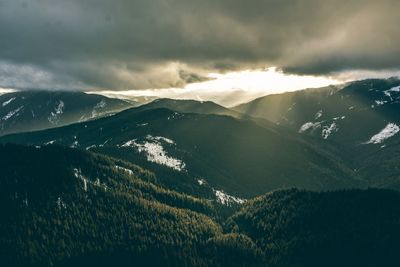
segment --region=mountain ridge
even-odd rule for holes
[[[290,186],[304,186],[310,189],[335,188],[347,185],[359,186],[359,181],[354,176],[353,170],[347,168],[334,154],[318,148],[317,144],[307,141],[297,134],[291,136],[283,135],[273,127],[269,129],[258,125],[253,121],[234,118],[230,116],[188,113],[181,113],[163,108],[157,109],[143,110],[139,107],[126,110],[113,116],[92,121],[38,132],[11,135],[0,138],[0,142],[14,142],[23,144],[40,145],[51,143],[82,148],[103,153],[158,169],[162,172],[168,172],[171,177],[189,174],[193,178],[182,181],[190,181],[192,188],[197,182],[193,177],[206,180],[215,190],[222,189],[239,197],[250,197],[276,188]]]
[[[88,94],[81,92],[59,91],[48,91],[38,90],[36,91],[19,91],[0,95],[0,135],[11,134],[9,133],[37,130],[56,127],[73,123],[92,119],[114,113],[130,107],[134,104],[125,101],[106,97],[100,95]]]

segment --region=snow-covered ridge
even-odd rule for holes
[[[388,125],[377,134],[371,137],[371,139],[367,142],[364,144],[379,144],[383,142],[389,138],[393,137],[395,135],[400,131],[400,127],[397,125],[393,123],[389,123]]]
[[[154,162],[158,164],[164,165],[178,171],[183,171],[187,165],[183,161],[172,157],[168,156],[161,143],[166,143],[170,145],[174,145],[175,144],[173,140],[160,136],[156,136],[146,135],[145,140],[139,141],[136,139],[130,140],[120,146],[123,147],[133,147],[137,149],[141,153],[145,153],[148,161]]]
[[[16,97],[14,97],[2,103],[3,108],[4,107],[16,99]]]

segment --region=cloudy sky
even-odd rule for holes
[[[266,92],[274,87],[271,75],[290,78],[277,81],[275,86],[284,90],[297,89],[301,86],[310,87],[370,76],[382,77],[399,74],[400,67],[400,35],[399,20],[400,0],[231,0],[98,0],[0,0],[0,88],[33,89],[55,89],[109,91],[149,90],[154,92],[160,89],[175,90],[211,90],[218,88],[244,90],[265,88]]]

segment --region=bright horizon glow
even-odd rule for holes
[[[8,93],[11,93],[16,91],[18,90],[7,88],[1,88],[0,86],[0,95]]]
[[[343,81],[327,77],[322,77],[303,75],[286,74],[274,67],[271,67],[264,70],[249,70],[225,73],[226,74],[214,73],[210,73],[208,76],[211,80],[203,82],[189,84],[182,88],[149,89],[143,90],[109,91],[93,91],[88,93],[96,93],[112,97],[124,97],[128,98],[132,97],[149,96],[167,98],[205,100],[210,100],[225,106],[230,106],[249,101],[257,97],[272,94],[294,91],[302,89],[321,87],[343,83]]]
[[[208,73],[210,80],[186,85],[184,88],[166,88],[156,89],[152,88],[139,90],[98,90],[94,89],[85,92],[87,93],[104,95],[110,97],[135,100],[138,97],[164,98],[183,99],[192,99],[202,101],[212,101],[227,107],[238,105],[266,95],[288,92],[310,88],[315,88],[341,84],[351,81],[372,78],[377,78],[400,77],[400,72],[397,70],[367,71],[369,70],[352,70],[335,73],[331,76],[319,76],[288,74],[281,71],[275,67],[265,68],[267,69],[248,70],[224,73]],[[9,88],[0,88],[0,95],[6,93],[14,92],[20,90]]]
[[[321,77],[306,75],[285,74],[284,72],[280,71],[275,67],[271,67],[264,70],[249,70],[234,72],[230,72],[225,74],[211,73],[208,75],[212,80],[199,83],[188,84],[184,89],[193,90],[222,90],[222,91],[239,89],[247,91],[251,91],[255,92],[260,91],[269,94],[279,93],[298,90],[308,88],[314,88],[326,86],[333,84],[338,84],[343,82],[341,81],[327,77]]]

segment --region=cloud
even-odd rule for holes
[[[400,70],[400,34],[397,21],[400,2],[396,0],[251,0],[245,2],[241,0],[115,0],[111,1],[105,0],[0,0],[0,69],[1,87],[30,88],[34,87],[87,89],[100,88],[117,90],[174,87],[182,87],[189,83],[207,80],[207,72],[220,72],[272,66],[277,66],[287,72],[305,74],[330,75],[338,72],[361,69],[366,70]]]

